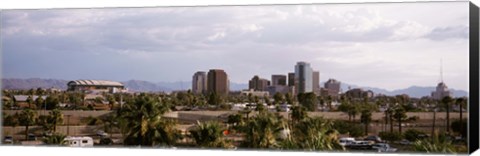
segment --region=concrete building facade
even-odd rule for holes
[[[435,91],[431,93],[432,98],[436,100],[440,100],[445,97],[448,96],[452,97],[452,93],[449,90],[445,83],[443,82],[439,82],[437,86]]]
[[[228,75],[227,74],[224,70],[220,69],[210,69],[207,76],[207,92],[210,93],[214,93],[218,95],[228,95],[229,89]]]
[[[319,85],[320,80],[320,76],[319,71],[313,71],[312,76],[312,83],[313,91],[316,95],[320,95],[320,83]]]
[[[295,73],[288,73],[288,86],[295,86]]]
[[[287,84],[287,76],[285,75],[272,75],[271,79],[272,83],[271,85],[274,86],[286,86]]]
[[[249,89],[256,91],[266,91],[268,86],[270,86],[270,81],[269,81],[266,79],[260,78],[259,76],[255,75],[249,82]]]
[[[192,92],[195,94],[202,94],[206,93],[207,89],[207,77],[206,72],[203,71],[199,71],[195,73],[192,78]]]
[[[326,96],[337,97],[339,96],[341,87],[341,82],[338,81],[334,79],[329,79],[326,83],[325,81],[324,87],[326,90]]]

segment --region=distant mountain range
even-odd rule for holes
[[[67,88],[67,84],[70,80],[52,79],[30,78],[29,79],[7,78],[3,78],[1,84],[3,89],[20,89],[43,88],[56,88],[66,90]],[[158,83],[153,82],[138,80],[130,80],[122,82],[125,86],[127,88],[132,91],[141,92],[154,92],[163,91],[168,92],[176,90],[186,90],[191,89],[191,81],[164,82],[156,82]],[[234,83],[230,83],[230,90],[237,91],[249,88],[247,84]]]
[[[3,78],[1,84],[3,89],[19,89],[44,88],[57,88],[65,90],[67,89],[68,80],[54,79],[49,79],[33,78],[27,79],[7,78]],[[128,81],[122,82],[129,90],[139,92],[154,92],[163,91],[168,92],[176,90],[184,90],[191,89],[191,81],[164,82],[153,82],[138,80],[130,80]],[[370,90],[377,94],[393,95],[406,94],[411,97],[415,97],[430,96],[431,92],[435,90],[435,86],[426,87],[414,86],[409,87],[404,89],[389,91],[385,89],[370,87],[361,87],[357,85],[353,85],[345,83],[342,83],[341,86],[342,91],[346,92],[349,88],[361,88],[365,90]],[[232,91],[237,91],[249,88],[248,87],[248,84],[236,83],[230,83],[230,87]],[[468,92],[461,90],[449,89],[452,91],[454,96],[457,97],[468,96]],[[323,82],[321,85],[323,86]]]
[[[437,88],[434,86],[423,87],[421,86],[411,86],[407,88],[390,91],[384,89],[372,87],[361,87],[356,85],[352,85],[344,83],[342,83],[341,86],[342,91],[346,91],[349,90],[349,87],[353,89],[354,88],[361,88],[365,90],[370,90],[374,92],[376,94],[382,94],[391,96],[394,95],[406,94],[410,96],[411,97],[415,97],[419,98],[425,96],[431,96],[431,92],[435,90]],[[453,94],[454,97],[459,97],[468,96],[468,92],[463,90],[458,90],[450,88],[449,89]]]

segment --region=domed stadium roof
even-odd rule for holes
[[[117,86],[122,87],[123,85],[122,83],[113,81],[103,80],[75,80],[73,81],[69,81],[67,85],[74,85],[95,86]]]

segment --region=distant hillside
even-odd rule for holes
[[[7,78],[3,78],[2,81],[2,89],[21,89],[42,88],[52,88],[52,87],[61,89],[66,90],[67,88],[67,84],[70,80],[50,79],[43,79],[37,78],[25,79]],[[160,82],[156,83],[147,81],[137,80],[130,80],[122,82],[125,86],[127,88],[132,91],[139,92],[156,92],[163,91],[168,92],[176,90],[186,90],[191,89],[191,81],[166,82]],[[231,83],[230,86],[231,90],[238,90],[247,89],[249,85],[236,83]]]
[[[430,96],[432,91],[433,91],[437,88],[436,87],[430,86],[431,87],[412,86],[404,89],[400,89],[391,91],[384,89],[372,87],[360,87],[356,85],[345,84],[343,82],[341,85],[342,92],[343,90],[344,92],[348,90],[349,86],[353,89],[354,88],[361,88],[365,90],[370,90],[374,92],[376,94],[382,94],[391,96],[394,95],[406,94],[410,96],[411,97],[415,97],[419,98],[425,96]],[[451,89],[450,87],[450,90],[453,94],[454,97],[459,97],[468,96],[468,92],[467,92],[463,90],[459,90]]]
[[[191,81],[164,82],[160,82],[156,83],[147,81],[137,80],[131,80],[122,82],[129,90],[139,92],[156,92],[163,91],[168,92],[176,90],[186,90],[191,89]],[[37,78],[23,79],[10,78],[6,79],[2,79],[2,89],[28,89],[41,87],[42,88],[57,88],[65,90],[67,87],[68,80],[50,79],[43,79]],[[408,88],[391,91],[379,88],[369,87],[360,87],[357,85],[353,85],[345,83],[341,83],[341,88],[343,92],[347,91],[349,87],[354,88],[362,88],[366,90],[372,90],[376,94],[394,95],[405,94],[409,95],[411,97],[415,97],[430,96],[431,92],[435,90],[435,87],[428,87],[412,86]],[[235,91],[243,90],[248,88],[248,84],[236,83],[230,83],[230,90]],[[461,90],[450,89],[455,97],[467,96],[468,92]]]

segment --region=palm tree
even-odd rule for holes
[[[189,131],[191,135],[191,136],[195,141],[198,146],[208,148],[217,148],[219,147],[224,148],[228,148],[233,146],[223,138],[223,130],[224,130],[220,124],[218,122],[212,121],[201,123],[197,121],[197,123],[196,128]]]
[[[368,126],[370,123],[372,119],[371,120],[372,114],[372,113],[370,109],[363,109],[361,113],[361,121],[364,125],[365,127],[365,135],[368,135]]]
[[[467,102],[468,101],[464,98],[457,98],[455,102],[457,106],[458,105],[459,106],[460,116],[460,123],[463,123],[463,107],[466,106]],[[460,132],[464,131],[463,130],[463,124],[461,124],[460,128]],[[463,136],[461,132],[462,138]]]
[[[338,132],[333,129],[333,122],[330,120],[326,120],[320,116],[316,118],[308,118],[299,123],[295,128],[294,133],[295,131],[295,138],[298,138],[299,142],[304,149],[311,150],[343,150],[344,148],[339,144],[338,139]]]
[[[54,111],[49,112],[49,117],[47,118],[51,119],[49,121],[53,126],[53,132],[56,132],[56,127],[58,123],[62,123],[63,121],[63,114],[57,109],[52,110]]]
[[[176,121],[172,120],[163,119],[157,124],[156,131],[156,136],[157,136],[154,141],[154,144],[164,146],[172,146],[175,144],[178,139],[182,138],[181,133],[180,135],[180,130],[176,129],[176,125],[177,125]]]
[[[142,94],[134,99],[133,103],[129,103],[122,109],[118,112],[120,115],[119,117],[126,122],[124,126],[131,128],[127,132],[124,142],[127,145],[136,145],[153,146],[156,142],[155,140],[158,135],[157,131],[157,127],[161,120],[161,115],[162,115],[169,110],[168,105],[159,103],[158,98],[157,100],[145,94]]]
[[[245,147],[254,148],[275,148],[279,146],[276,139],[280,132],[283,128],[283,124],[281,120],[273,114],[269,112],[264,112],[266,113],[261,113],[247,122],[240,130],[245,134],[245,138],[243,144],[241,144]]]
[[[18,121],[19,114],[16,113],[12,115],[7,115],[5,113],[2,114],[5,114],[3,117],[3,123],[2,121],[3,126],[12,126],[13,132],[12,131],[12,136],[14,136],[16,132],[16,126],[20,125],[19,124],[19,119]]]
[[[25,140],[29,139],[28,138],[29,126],[34,125],[36,122],[37,116],[36,112],[30,109],[31,108],[26,108],[28,109],[25,109],[20,113],[19,118],[20,125],[26,126],[25,127]]]
[[[308,115],[306,111],[306,108],[302,106],[298,105],[297,106],[293,106],[292,109],[291,113],[292,125],[296,125],[294,124],[306,118]]]
[[[295,125],[293,130],[292,135],[286,139],[281,143],[281,149],[302,149],[311,151],[336,150],[345,150],[339,143],[338,138],[338,132],[333,129],[333,123],[331,120],[327,120],[321,117],[312,118],[308,117]]]
[[[348,121],[351,121],[351,114],[349,113],[351,108],[353,107],[351,105],[349,101],[350,100],[346,100],[345,98],[342,98],[342,102],[341,103],[338,107],[338,110],[347,114],[348,116]]]
[[[450,105],[453,100],[450,96],[447,96],[441,99],[442,106],[446,109],[446,121],[447,119],[446,132],[449,133],[450,131],[450,111],[451,105]]]
[[[407,117],[406,112],[402,105],[398,105],[400,106],[397,106],[394,110],[393,116],[398,123],[399,133],[402,133],[402,121],[404,121]]]

